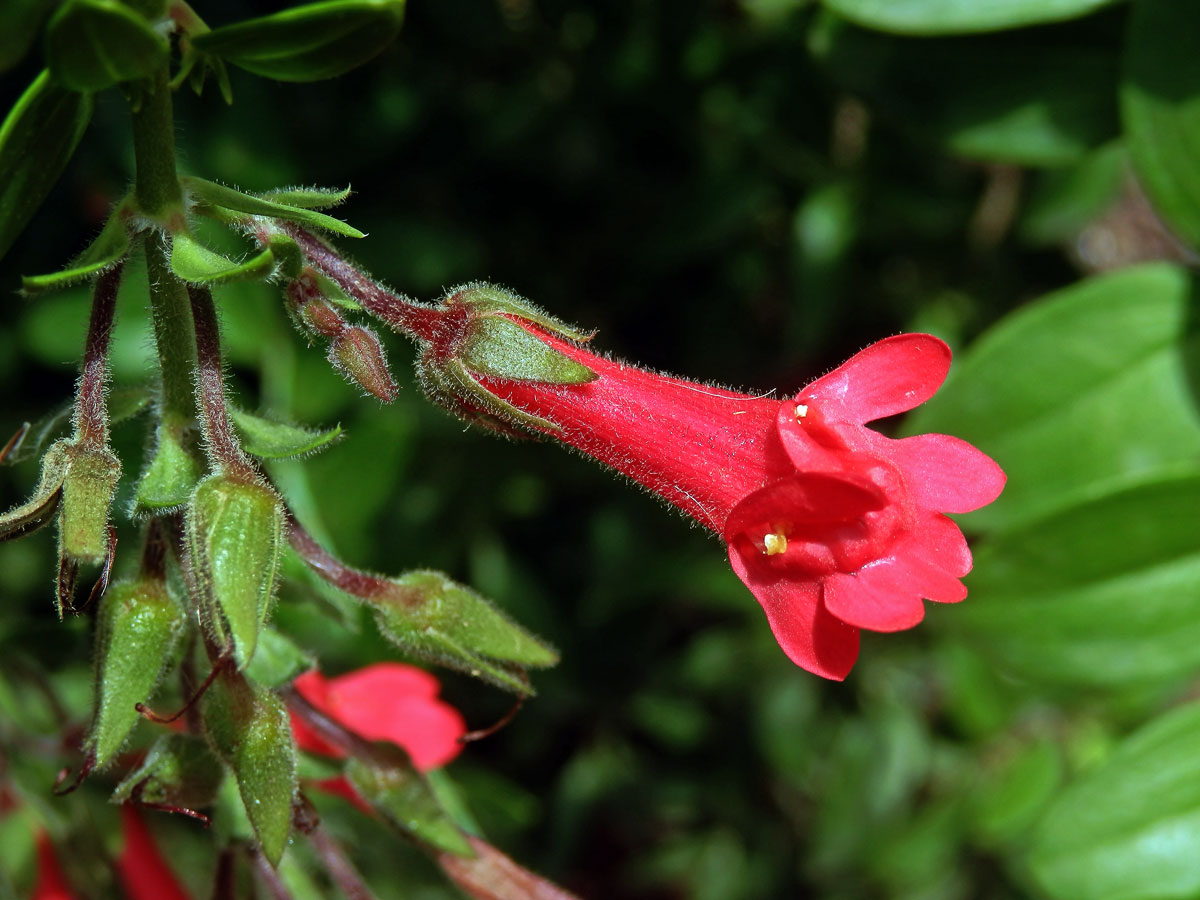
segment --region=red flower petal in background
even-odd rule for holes
[[[181,886],[161,855],[139,812],[131,806],[127,805],[121,807],[121,813],[124,836],[124,846],[116,862],[116,871],[126,897],[130,900],[189,900],[189,895]]]
[[[458,739],[467,732],[461,713],[438,698],[440,686],[436,677],[421,669],[397,663],[378,663],[328,680],[318,671],[307,672],[293,681],[297,691],[314,706],[363,738],[392,742],[404,748],[419,771],[427,771],[443,766],[457,756],[463,746]],[[294,714],[291,725],[299,747],[310,752],[337,757],[345,754],[325,741]]]
[[[37,879],[31,896],[32,900],[76,900],[76,896],[70,889],[62,874],[53,845],[45,831],[41,831],[36,836]]]

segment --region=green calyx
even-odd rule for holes
[[[260,632],[267,618],[275,591],[281,550],[284,543],[284,510],[280,498],[266,485],[215,474],[198,484],[187,508],[185,530],[192,571],[201,606],[202,621],[215,642],[231,651],[238,669],[244,668],[254,655]]]
[[[111,504],[123,469],[118,458],[108,447],[83,448],[72,445],[68,450],[69,462],[62,485],[62,496],[60,520],[60,548],[62,557],[88,563],[100,563],[106,558],[110,547],[109,525]]]
[[[194,809],[211,805],[224,778],[224,767],[203,739],[185,734],[169,734],[158,738],[147,753],[142,764],[128,774],[115,788],[111,798],[113,802],[122,803],[131,800],[138,802]]]

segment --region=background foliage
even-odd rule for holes
[[[946,0],[599,4],[524,0],[413,2],[400,39],[372,64],[332,81],[284,85],[232,70],[233,106],[181,91],[175,114],[183,169],[255,192],[286,184],[352,184],[358,192],[342,212],[370,236],[350,248],[368,271],[417,298],[477,277],[509,285],[567,320],[600,328],[600,345],[645,365],[755,390],[792,390],[876,338],[905,329],[934,331],[961,352],[946,390],[901,428],[959,434],[999,460],[1011,480],[999,503],[964,520],[977,539],[970,598],[959,608],[936,608],[915,632],[866,638],[860,663],[844,685],[824,683],[789,664],[714,541],[584,461],[547,444],[509,443],[461,426],[419,396],[403,339],[386,337],[402,393],[390,407],[362,398],[296,337],[272,289],[232,285],[217,296],[228,356],[241,405],[347,431],[347,439],[314,459],[273,467],[284,492],[349,562],[388,572],[434,566],[477,588],[562,649],[563,664],[535,677],[539,694],[504,732],[471,748],[447,770],[493,843],[586,897],[657,898],[1180,898],[1200,896],[1200,717],[1194,699],[1200,667],[1200,484],[1195,285],[1184,241],[1200,242],[1200,21],[1187,4]],[[21,300],[18,275],[53,270],[85,245],[129,183],[128,110],[109,90],[64,178],[0,265],[1,432],[68,400],[87,321],[85,289]],[[56,622],[51,603],[52,539],[0,544],[0,745],[29,785],[72,760],[60,723],[86,724],[91,666],[88,619]],[[382,896],[451,897],[430,865],[333,802],[323,811]],[[284,595],[276,620],[336,671],[395,655],[364,617],[331,634],[310,596]],[[153,353],[144,301],[132,277],[121,295],[113,362],[117,386],[146,381]],[[188,822],[165,821],[161,833],[175,863],[203,897],[210,843]],[[31,876],[28,822],[0,819],[0,862],[11,894]],[[508,700],[446,673],[444,693],[480,725],[502,714]],[[4,100],[13,100],[43,64],[11,38],[1,48]],[[103,823],[116,815],[86,791],[70,803],[35,797],[37,816]],[[213,26],[280,6],[213,0],[197,7]],[[31,463],[0,471],[3,503],[24,497],[36,474]],[[137,459],[145,424],[132,418],[113,433],[125,459]],[[11,743],[26,730],[45,735],[41,757]],[[29,0],[2,15],[45,16],[52,4]]]

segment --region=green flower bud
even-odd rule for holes
[[[84,745],[98,767],[103,767],[112,760],[140,718],[135,705],[148,701],[157,685],[186,622],[181,606],[171,594],[164,579],[149,576],[111,585],[101,601],[96,624],[96,694],[92,726]]]
[[[213,803],[224,777],[224,767],[203,739],[184,734],[169,734],[161,737],[153,744],[141,765],[128,774],[116,787],[111,798],[113,802],[121,803],[131,800],[148,804],[195,809],[208,806]]]
[[[329,348],[328,359],[345,377],[376,398],[389,404],[395,399],[398,389],[389,372],[383,348],[377,335],[371,329],[361,326],[349,326],[332,340]]]
[[[204,697],[203,714],[206,732],[216,752],[234,773],[244,808],[266,857],[273,865],[277,865],[286,846],[291,827],[292,805],[297,786],[296,753],[287,712],[283,702],[271,692],[254,685],[237,672],[227,668],[218,677]]]
[[[416,571],[388,581],[388,589],[365,598],[375,611],[380,631],[397,646],[412,654],[465,672],[522,695],[534,693],[523,670],[554,665],[559,660],[556,650],[515,623],[482,596],[436,571]]]
[[[62,502],[60,524],[60,543],[61,555],[69,560],[96,564],[105,560],[109,551],[110,539],[109,532],[110,508],[121,474],[121,463],[115,454],[106,447],[84,449],[74,446],[68,446],[69,463],[62,489]]]
[[[268,615],[274,594],[281,549],[284,538],[284,507],[275,492],[264,484],[245,481],[215,473],[199,483],[189,504],[185,524],[191,576],[200,599],[202,622],[218,644],[231,649],[239,670],[253,657],[260,631]]]

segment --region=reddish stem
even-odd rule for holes
[[[108,438],[108,420],[106,398],[108,367],[108,354],[115,313],[116,300],[123,270],[123,263],[119,263],[99,275],[95,283],[90,320],[76,402],[75,419],[75,437],[78,445],[96,448],[106,446]]]
[[[296,553],[315,571],[329,583],[354,596],[367,599],[398,590],[397,586],[386,578],[349,567],[339,560],[317,542],[296,519],[290,508],[287,512],[289,540]]]
[[[375,900],[375,896],[337,841],[320,827],[316,827],[307,834],[314,849],[324,865],[331,878],[348,900]]]

